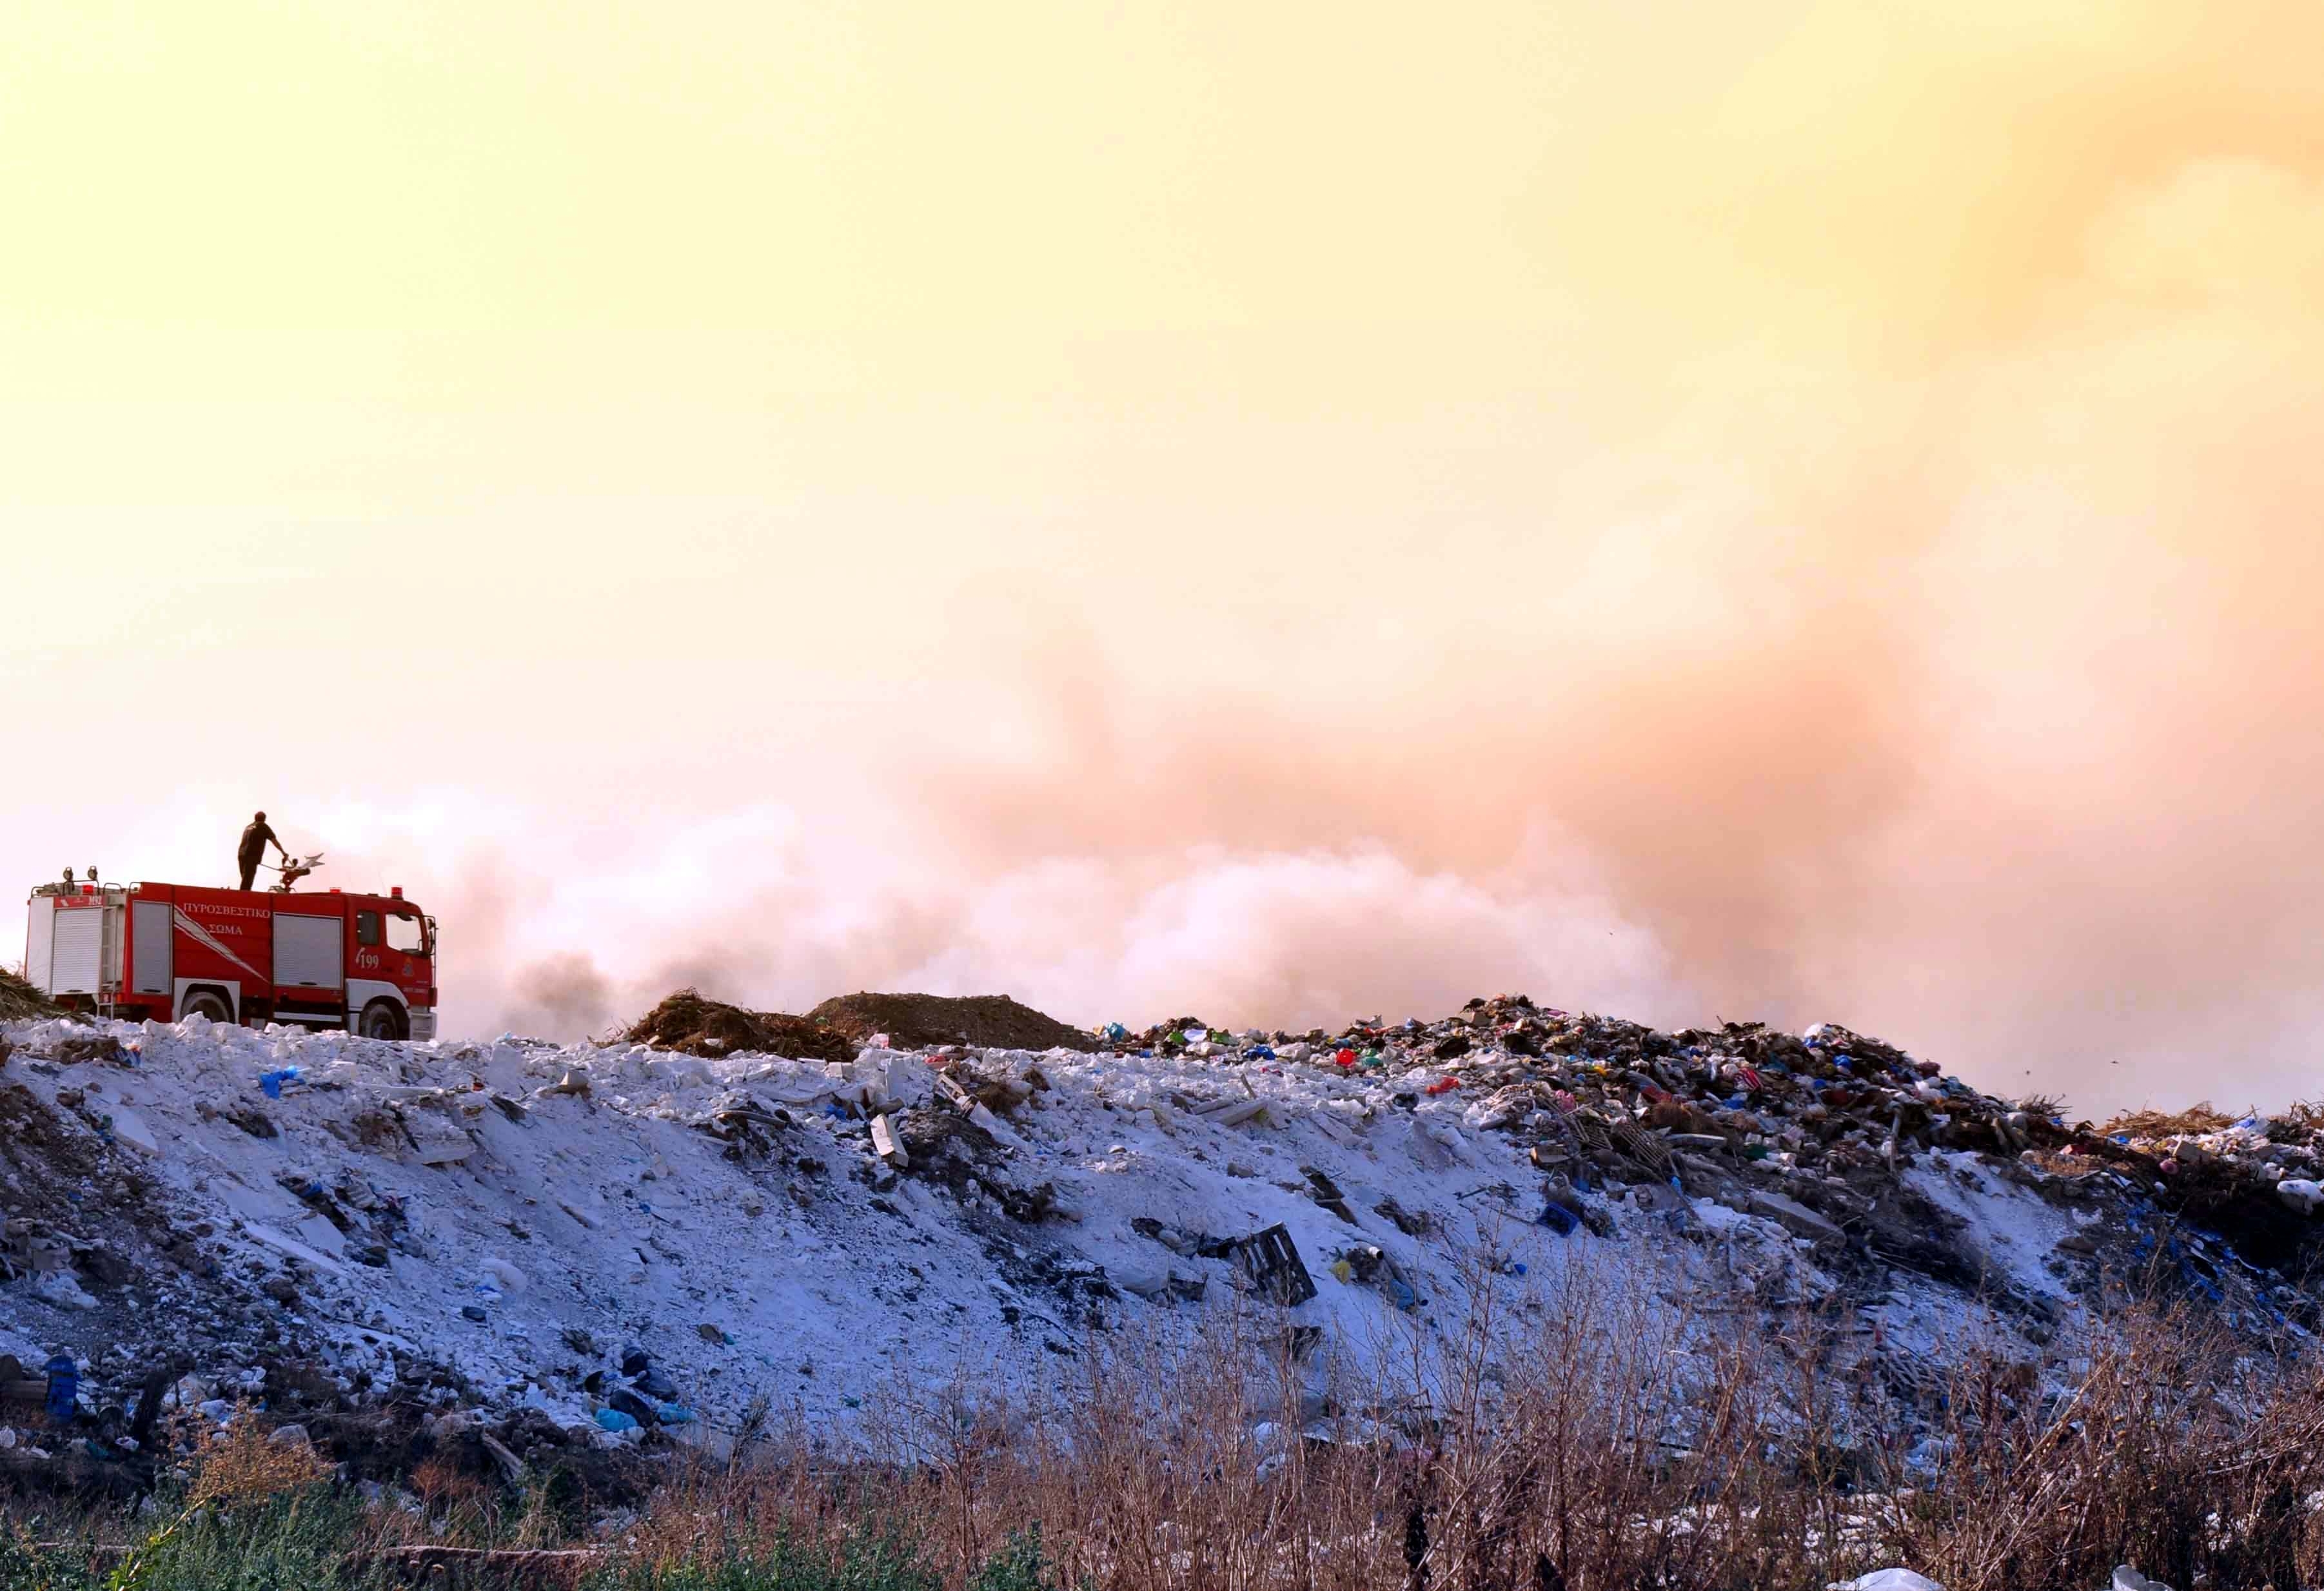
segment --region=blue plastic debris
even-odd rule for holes
[[[1401,1310],[1409,1312],[1416,1310],[1419,1302],[1417,1296],[1406,1283],[1391,1276],[1387,1283],[1387,1290],[1393,1302]]]
[[[1561,1204],[1552,1201],[1547,1203],[1538,1223],[1551,1228],[1561,1236],[1571,1236],[1580,1226],[1579,1219]]]
[[[672,1402],[659,1404],[656,1411],[659,1423],[665,1425],[677,1425],[695,1422],[697,1417],[694,1411],[684,1405]]]
[[[617,1433],[639,1429],[639,1421],[632,1416],[618,1410],[607,1408],[597,1411],[594,1418],[596,1424],[606,1431]]]
[[[267,1098],[278,1099],[281,1098],[282,1086],[285,1082],[296,1081],[300,1075],[300,1069],[295,1065],[261,1074],[259,1081],[263,1091]]]
[[[59,1354],[47,1362],[44,1368],[47,1378],[45,1407],[50,1420],[60,1423],[69,1422],[75,1415],[78,1393],[78,1367],[75,1360],[69,1355]]]

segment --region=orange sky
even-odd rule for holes
[[[2302,1095],[2324,1031],[2324,642],[2318,639],[2324,272],[2324,14],[2311,5],[1908,5],[956,7],[93,3],[12,19],[0,69],[0,544],[10,777],[0,783],[0,873],[29,886],[69,860],[126,877],[209,878],[253,805],[332,857],[337,883],[403,882],[445,919],[454,1030],[602,1025],[679,979],[788,1007],[862,985],[1011,991],[1074,1019],[1306,1022],[1432,1010],[1501,988],[1658,1019],[1831,1017],[1892,1037],[1996,1089],[2061,1089],[2084,1106]]]

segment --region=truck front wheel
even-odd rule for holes
[[[362,1037],[384,1040],[401,1040],[406,1036],[403,1016],[392,1002],[383,999],[373,1001],[364,1007],[360,1018],[358,1031]]]

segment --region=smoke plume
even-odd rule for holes
[[[730,61],[627,48],[571,107],[594,151],[541,198],[550,132],[457,209],[368,210],[430,180],[364,184],[364,227],[300,225],[294,243],[411,236],[319,271],[292,247],[217,255],[205,300],[146,320],[106,300],[0,346],[11,465],[0,488],[15,605],[0,644],[24,755],[0,795],[0,865],[28,881],[93,860],[148,878],[217,878],[254,805],[346,887],[402,882],[443,924],[447,1031],[598,1032],[679,985],[790,1010],[855,988],[1009,993],[1071,1020],[1292,1025],[1430,1012],[1501,989],[1670,1023],[1838,1018],[2005,1091],[2062,1091],[2080,1108],[2307,1095],[2323,1033],[2324,454],[2315,389],[2324,345],[2324,9],[2249,2],[1695,7],[1478,5],[1425,27],[1196,3],[1165,35],[1060,29],[1056,8],[983,7],[936,48],[867,14],[830,95],[766,95],[796,8],[756,7]],[[354,290],[383,334],[208,334],[222,304]],[[125,293],[182,259],[124,246],[73,279]],[[514,94],[439,83],[548,115],[527,32]],[[724,202],[801,171],[829,179],[761,206]],[[462,51],[355,51],[426,71]],[[27,198],[114,192],[129,170]],[[1008,92],[974,97],[980,50]]]

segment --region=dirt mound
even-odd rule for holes
[[[629,1041],[711,1058],[745,1052],[797,1059],[829,1062],[853,1060],[856,1047],[848,1034],[813,1017],[752,1011],[705,998],[691,988],[671,994],[630,1027],[622,1036]]]
[[[60,1009],[44,997],[29,982],[4,970],[0,970],[0,1020],[30,1019],[54,1016],[61,1014]]]
[[[980,1046],[1034,1050],[1061,1047],[1087,1052],[1097,1048],[1092,1035],[1002,995],[957,998],[926,995],[860,992],[825,1000],[809,1012],[809,1017],[859,1041],[884,1032],[899,1048],[964,1043]]]

